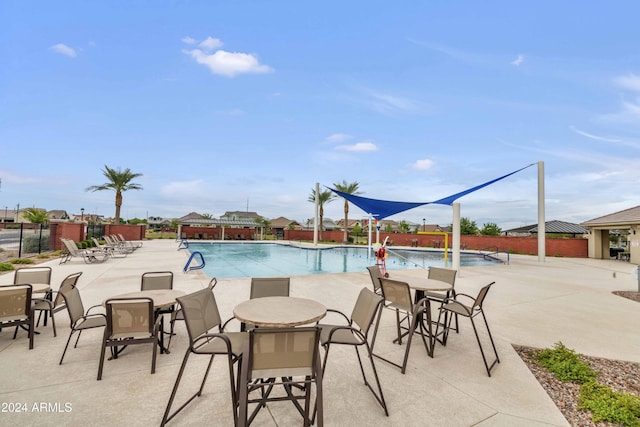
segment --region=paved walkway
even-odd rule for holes
[[[638,290],[631,273],[634,266],[622,261],[551,258],[540,264],[535,257],[511,256],[511,264],[463,268],[455,285],[458,292],[476,294],[481,286],[495,280],[485,306],[501,359],[489,378],[486,374],[470,325],[461,318],[461,333],[451,335],[447,347],[437,346],[433,360],[427,356],[422,345],[413,345],[406,374],[381,361],[376,361],[391,416],[387,417],[362,382],[353,349],[334,348],[325,375],[325,425],[334,426],[563,426],[568,424],[512,348],[512,344],[548,348],[558,341],[582,354],[640,362],[640,340],[637,330],[640,320],[639,303],[612,295],[612,290]],[[11,329],[0,332],[0,426],[109,425],[158,426],[187,345],[186,329],[180,324],[169,355],[158,354],[156,374],[150,375],[151,350],[145,346],[132,346],[117,360],[106,362],[102,381],[96,381],[101,335],[98,330],[84,332],[76,349],[70,348],[62,366],[57,365],[69,332],[66,311],[57,314],[58,338],[53,338],[51,328],[40,327],[31,352],[24,331],[13,341]],[[141,274],[146,271],[172,270],[175,275],[174,288],[190,292],[205,287],[209,280],[201,272],[181,273],[189,254],[177,250],[176,241],[145,241],[143,248],[126,257],[89,265],[77,258],[63,265],[52,260],[54,289],[70,273],[83,271],[78,285],[86,307],[101,303],[106,297],[139,289]],[[311,298],[349,313],[362,286],[372,286],[367,272],[292,277],[291,295]],[[203,394],[170,423],[177,426],[208,424],[226,426],[233,424],[225,360],[217,358]],[[223,318],[230,317],[234,306],[249,296],[249,279],[221,279],[214,291]],[[252,426],[299,426],[300,420],[289,403],[281,402],[261,411]],[[395,316],[391,311],[384,311],[376,350],[400,361],[404,348],[392,344]],[[178,400],[195,390],[207,360],[192,357]],[[0,284],[10,284],[14,275],[7,273],[0,275]],[[425,270],[413,270],[411,274],[423,275]]]

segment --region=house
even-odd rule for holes
[[[65,210],[51,210],[47,212],[48,219],[51,221],[52,220],[67,220],[71,218]]]
[[[632,264],[640,264],[640,206],[637,206],[586,221],[580,224],[589,230],[589,237],[588,254],[589,258],[604,259],[609,259],[611,256],[609,235],[616,231],[624,231],[628,232],[628,241],[626,253],[626,257]]]
[[[248,221],[253,221],[262,217],[255,212],[243,211],[227,211],[224,215],[220,216],[220,219],[227,220],[232,220],[237,221],[235,220]]]
[[[293,228],[294,230],[297,225],[299,228],[299,224],[297,221],[286,218],[281,216],[277,218],[270,220],[271,228],[272,232],[276,235],[276,238],[284,238],[284,230]]]
[[[330,231],[335,230],[340,228],[337,225],[331,218],[327,218],[325,217],[322,222],[323,226],[323,230]],[[314,228],[315,220],[312,218],[306,221],[304,228],[307,229],[312,229]]]
[[[0,222],[5,223],[14,223],[16,219],[17,210],[9,209],[6,207],[1,211]]]

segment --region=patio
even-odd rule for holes
[[[550,348],[557,340],[585,355],[640,362],[640,339],[637,333],[640,316],[637,303],[611,294],[615,290],[638,290],[631,273],[634,266],[619,261],[549,257],[541,264],[536,257],[511,255],[511,264],[463,268],[456,282],[456,291],[475,295],[483,284],[496,280],[484,306],[501,360],[488,378],[468,320],[460,319],[461,334],[451,333],[446,347],[438,345],[432,360],[421,345],[412,346],[406,376],[387,363],[375,360],[390,414],[387,418],[363,382],[352,348],[333,347],[324,379],[325,424],[329,426],[349,425],[408,426],[454,426],[569,425],[513,349],[511,344]],[[132,426],[159,425],[188,342],[184,322],[177,322],[170,354],[158,354],[156,373],[149,375],[150,347],[132,346],[119,359],[106,362],[102,381],[96,381],[102,329],[84,331],[77,348],[69,348],[63,365],[57,365],[68,335],[68,316],[64,310],[55,316],[59,336],[54,339],[51,328],[39,326],[33,350],[28,350],[26,333],[20,331],[18,340],[11,340],[13,329],[0,332],[0,405],[0,425],[105,425],[123,421]],[[116,294],[139,290],[142,272],[168,270],[174,272],[174,289],[190,292],[206,287],[209,281],[201,272],[181,273],[188,256],[173,240],[146,241],[141,249],[124,258],[111,259],[101,264],[85,264],[80,258],[58,266],[58,259],[45,263],[53,268],[52,284],[55,290],[66,275],[82,270],[78,286],[86,309]],[[372,287],[368,272],[291,277],[291,295],[314,299],[331,308],[350,313],[361,287]],[[225,358],[216,358],[202,396],[181,412],[169,425],[233,425]],[[214,291],[223,318],[231,317],[233,307],[249,297],[249,279],[220,279]],[[300,417],[289,403],[283,402],[262,410],[252,426],[300,425]],[[390,343],[395,333],[395,314],[384,310],[375,350],[394,360],[401,360],[405,348]],[[195,391],[209,359],[191,358],[176,402]],[[0,284],[11,284],[13,272],[0,275]],[[410,274],[423,275],[427,272],[417,269]],[[27,411],[15,412],[16,404]]]

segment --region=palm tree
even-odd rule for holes
[[[319,234],[319,240],[322,240],[323,218],[324,214],[324,210],[323,205],[330,202],[334,199],[334,193],[330,190],[319,191],[318,205],[319,203],[319,228],[318,226]],[[308,199],[309,202],[315,203],[316,193],[315,189],[313,189]]]
[[[334,183],[333,185],[337,190],[347,194],[353,194],[355,195],[362,193],[358,191],[359,187],[359,183],[357,182],[347,183],[345,179],[340,183]],[[343,243],[348,243],[348,219],[349,205],[347,200],[345,197],[344,206],[344,232]]]
[[[115,225],[120,223],[120,212],[123,197],[122,193],[129,190],[142,190],[142,185],[130,181],[143,175],[140,173],[134,173],[128,168],[123,171],[118,167],[117,169],[112,169],[105,165],[105,167],[102,171],[104,176],[108,179],[107,183],[100,185],[94,185],[86,188],[86,191],[94,191],[112,190],[116,192],[115,203],[116,208],[114,221]]]
[[[23,212],[23,217],[28,221],[35,224],[44,224],[48,222],[48,216],[46,210],[40,209],[33,207],[29,207],[31,208],[26,208]]]

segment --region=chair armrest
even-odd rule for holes
[[[227,353],[231,354],[232,350],[231,342],[229,338],[225,334],[221,333],[220,334],[216,333],[208,333],[197,338],[191,343],[190,347],[195,350],[201,346],[209,342],[213,339],[221,339],[224,341],[227,348]],[[204,341],[203,344],[199,342]]]
[[[354,328],[350,326],[334,326],[329,333],[328,340],[329,343],[333,342],[332,338],[334,333],[335,333],[339,330],[349,330],[360,339],[361,343],[359,344],[363,344],[366,342],[366,338],[362,332],[358,329]]]
[[[237,317],[233,316],[232,317],[226,320],[220,327],[220,329],[221,333],[225,331],[227,326],[231,321],[236,320],[236,318]]]
[[[100,304],[96,305],[95,305],[88,308],[85,313],[85,316],[88,316],[91,310],[95,308],[99,308],[104,307]]]
[[[327,313],[335,313],[340,315],[341,316],[342,316],[349,326],[350,328],[352,324],[352,323],[351,319],[343,313],[337,310],[328,308],[327,311]],[[321,322],[319,321],[315,323],[318,324]]]

